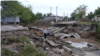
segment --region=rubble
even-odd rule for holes
[[[53,51],[57,53],[62,54],[64,51],[64,49],[54,48],[54,50]]]
[[[65,41],[72,44],[70,45],[77,48],[80,48],[87,47],[88,42],[87,44],[87,42],[75,43],[74,43],[70,41]]]
[[[49,46],[49,47],[42,47],[45,48],[45,51],[43,52],[48,51],[48,54],[51,54],[49,53],[50,49],[54,48],[53,51],[50,52],[53,52],[54,51],[54,53],[56,53],[56,54],[60,54],[61,52],[59,50],[65,50],[65,51],[62,51],[64,53],[64,52],[67,52],[70,53],[71,55],[74,55],[74,56],[85,56],[85,53],[84,53],[85,51],[94,51],[94,50],[97,50],[93,47],[94,49],[93,50],[91,49],[92,47],[88,47],[88,44],[85,42],[84,43],[68,43],[67,41],[66,43],[62,40],[66,38],[67,39],[67,38],[71,38],[73,36],[75,39],[78,39],[81,38],[81,35],[75,32],[68,32],[69,30],[67,30],[64,28],[66,30],[65,33],[63,33],[61,32],[62,30],[59,31],[58,29],[62,29],[62,28],[55,28],[55,29],[52,29],[52,28],[49,29],[52,31],[51,33],[53,33],[54,35],[51,35],[55,37],[50,37],[50,40],[49,39],[45,41],[46,43],[45,43],[45,46],[47,45],[47,46]],[[41,37],[43,39],[43,37]],[[47,42],[48,44],[46,44]],[[59,49],[60,47],[61,49]],[[67,31],[67,34],[66,34]],[[80,52],[81,49],[81,52]],[[48,44],[50,44],[48,45]],[[59,45],[59,44],[61,44]],[[51,45],[49,46],[49,45]],[[82,45],[84,45],[82,46]],[[38,31],[39,32],[39,31]],[[36,44],[37,45],[37,44]],[[51,46],[51,47],[50,47]],[[70,46],[70,47],[69,46]]]
[[[55,47],[59,45],[54,42],[50,40],[47,40],[47,41],[50,45],[54,47]]]
[[[59,32],[65,28],[66,27],[63,27],[53,32],[54,33],[55,33]]]
[[[63,38],[63,37],[71,37],[71,34],[58,33],[54,34],[55,37],[60,37],[60,38]],[[61,36],[61,37],[60,37]]]
[[[67,51],[67,52],[72,53],[72,49],[69,48],[65,46],[62,47]]]
[[[6,38],[9,38],[10,34],[12,37],[13,35],[16,36],[25,36],[30,39],[30,43],[31,43],[35,46],[41,51],[45,53],[49,56],[85,56],[88,54],[84,52],[89,52],[97,50],[100,50],[100,47],[99,49],[96,45],[88,43],[86,41],[78,43],[73,42],[69,41],[64,41],[64,39],[71,39],[73,36],[74,40],[76,39],[80,39],[81,37],[88,38],[91,36],[94,36],[95,34],[95,32],[91,31],[89,26],[85,25],[77,25],[77,27],[74,25],[68,25],[70,26],[65,25],[64,27],[57,27],[51,26],[53,27],[46,27],[50,29],[50,36],[46,38],[48,39],[45,41],[44,42],[43,32],[43,28],[45,27],[34,27],[32,26],[30,31],[23,30],[19,30],[15,31],[14,29],[14,31],[6,32],[3,31],[1,34],[1,36],[2,40],[1,38],[2,44],[3,44],[9,45],[7,44],[10,44],[6,41],[2,41]],[[18,49],[17,51],[16,48],[12,49],[14,47],[10,46],[5,47],[5,45],[4,48],[11,48],[10,50],[15,52],[18,53]],[[41,25],[41,23],[37,24],[40,25]],[[24,44],[27,44],[25,41]],[[2,48],[4,46],[2,45]],[[61,23],[64,24],[66,23]]]
[[[80,38],[79,34],[75,33],[69,33],[72,35],[77,39]]]

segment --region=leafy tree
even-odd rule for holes
[[[10,5],[11,9],[9,9],[13,11],[9,14],[14,17],[14,24],[16,24],[16,16],[19,16],[18,12],[19,13],[20,12],[19,8],[20,4],[19,5],[18,1],[11,1]],[[12,5],[13,5],[13,6],[12,7]]]
[[[82,18],[82,16],[86,14],[87,6],[83,4],[84,5],[81,5],[75,9],[73,13],[71,15],[71,19],[78,19]]]
[[[35,22],[35,14],[32,14],[32,17],[30,21],[31,21],[31,23]]]
[[[85,15],[85,11],[80,11],[78,15],[80,19],[81,18],[82,18],[83,15]]]
[[[20,19],[21,17],[21,22],[24,22],[26,24],[30,23],[30,21],[32,17],[32,11],[30,11],[30,9],[26,7],[24,7],[20,10],[22,11],[21,14]]]
[[[45,15],[47,14],[43,14],[43,17],[47,16]]]
[[[1,15],[2,17],[7,16],[9,16],[14,17],[19,16],[20,17],[20,21],[26,24],[30,23],[35,21],[35,16],[33,12],[32,14],[32,7],[30,6],[26,7],[21,4],[20,2],[16,1],[1,1],[1,8],[2,6]],[[15,19],[16,19],[17,18],[15,18]],[[16,23],[16,20],[15,21]]]
[[[66,20],[70,18],[67,16],[64,17],[65,21]]]
[[[87,18],[91,19],[94,18],[94,14],[92,12],[88,13],[88,14]]]
[[[47,17],[48,16],[52,15],[52,13],[47,13]]]
[[[43,19],[46,15],[47,14],[43,14]]]
[[[93,12],[88,13],[87,18],[91,19],[94,18],[94,15],[100,15],[100,8],[98,7],[93,14]]]
[[[3,18],[3,22],[5,25],[5,16],[8,16],[8,14],[7,10],[8,12],[7,7],[9,6],[8,2],[1,1],[1,8],[2,6],[1,11],[1,17]]]
[[[38,13],[40,12],[36,13],[36,20],[44,19],[43,18],[42,13]]]
[[[76,16],[76,13],[74,12],[72,12],[70,16],[72,16],[70,18],[71,20],[75,20]]]
[[[77,12],[75,13],[81,13],[79,12],[84,11],[86,14],[87,7],[89,6],[87,6],[83,4],[84,5],[81,5],[78,7],[77,8],[75,11]]]
[[[14,24],[16,24],[16,18],[14,17],[18,16],[19,11],[18,7],[20,6],[18,2],[19,1],[1,1],[2,10],[1,13],[3,17],[6,16],[13,16],[14,18]]]
[[[100,15],[100,7],[97,7],[99,8],[95,10],[94,14],[96,15]]]

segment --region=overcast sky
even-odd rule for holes
[[[52,14],[56,15],[56,10],[56,6],[59,6],[57,12],[59,13],[57,13],[59,16],[63,16],[65,11],[65,15],[69,14],[68,15],[69,17],[71,13],[78,7],[80,7],[78,6],[83,4],[88,6],[87,12],[88,14],[91,10],[93,13],[96,8],[97,10],[97,7],[100,7],[100,0],[17,0],[20,2],[25,6],[31,5],[33,9],[32,8],[33,13],[35,13],[40,12],[44,14],[45,13],[50,13],[50,7],[52,7]]]

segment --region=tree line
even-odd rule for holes
[[[91,19],[94,18],[95,15],[100,15],[100,7],[99,7],[93,12],[88,13],[88,14],[87,18]]]
[[[81,5],[74,10],[71,14],[70,17],[71,15],[70,19],[72,20],[76,20],[81,19],[84,14],[85,16],[88,6],[83,4],[84,5]],[[87,16],[86,17],[90,19],[94,18],[95,15],[100,15],[100,7],[97,8],[97,10],[96,8],[94,12],[89,12]]]
[[[43,14],[39,12],[38,11],[35,15],[32,11],[32,7],[30,5],[27,7],[23,6],[20,2],[16,1],[1,1],[1,8],[2,6],[1,11],[1,16],[2,18],[9,17],[14,17],[14,20],[16,22],[15,18],[16,19],[15,17],[18,16],[19,16],[20,20],[20,22],[26,24],[35,22],[37,20],[43,19],[45,16],[50,15],[51,15],[51,13]]]
[[[51,13],[44,14],[39,12],[38,11],[35,15],[32,11],[32,7],[30,5],[27,7],[23,6],[20,2],[16,1],[1,1],[1,8],[2,6],[1,11],[1,17],[4,18],[6,17],[4,16],[13,17],[19,16],[20,20],[21,23],[25,23],[26,24],[35,22],[37,20],[43,19],[45,16],[52,15]],[[81,5],[74,10],[71,14],[70,17],[66,16],[65,15],[64,19],[77,20],[81,19],[84,14],[85,16],[88,6],[83,4],[84,5]],[[99,7],[93,12],[88,13],[88,15],[86,17],[90,19],[91,19],[96,15],[100,15],[100,7]]]

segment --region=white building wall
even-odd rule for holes
[[[56,19],[56,15],[54,18],[54,16],[52,17],[44,17],[44,20],[47,20]],[[57,20],[61,20],[61,18],[59,17],[57,17]]]

